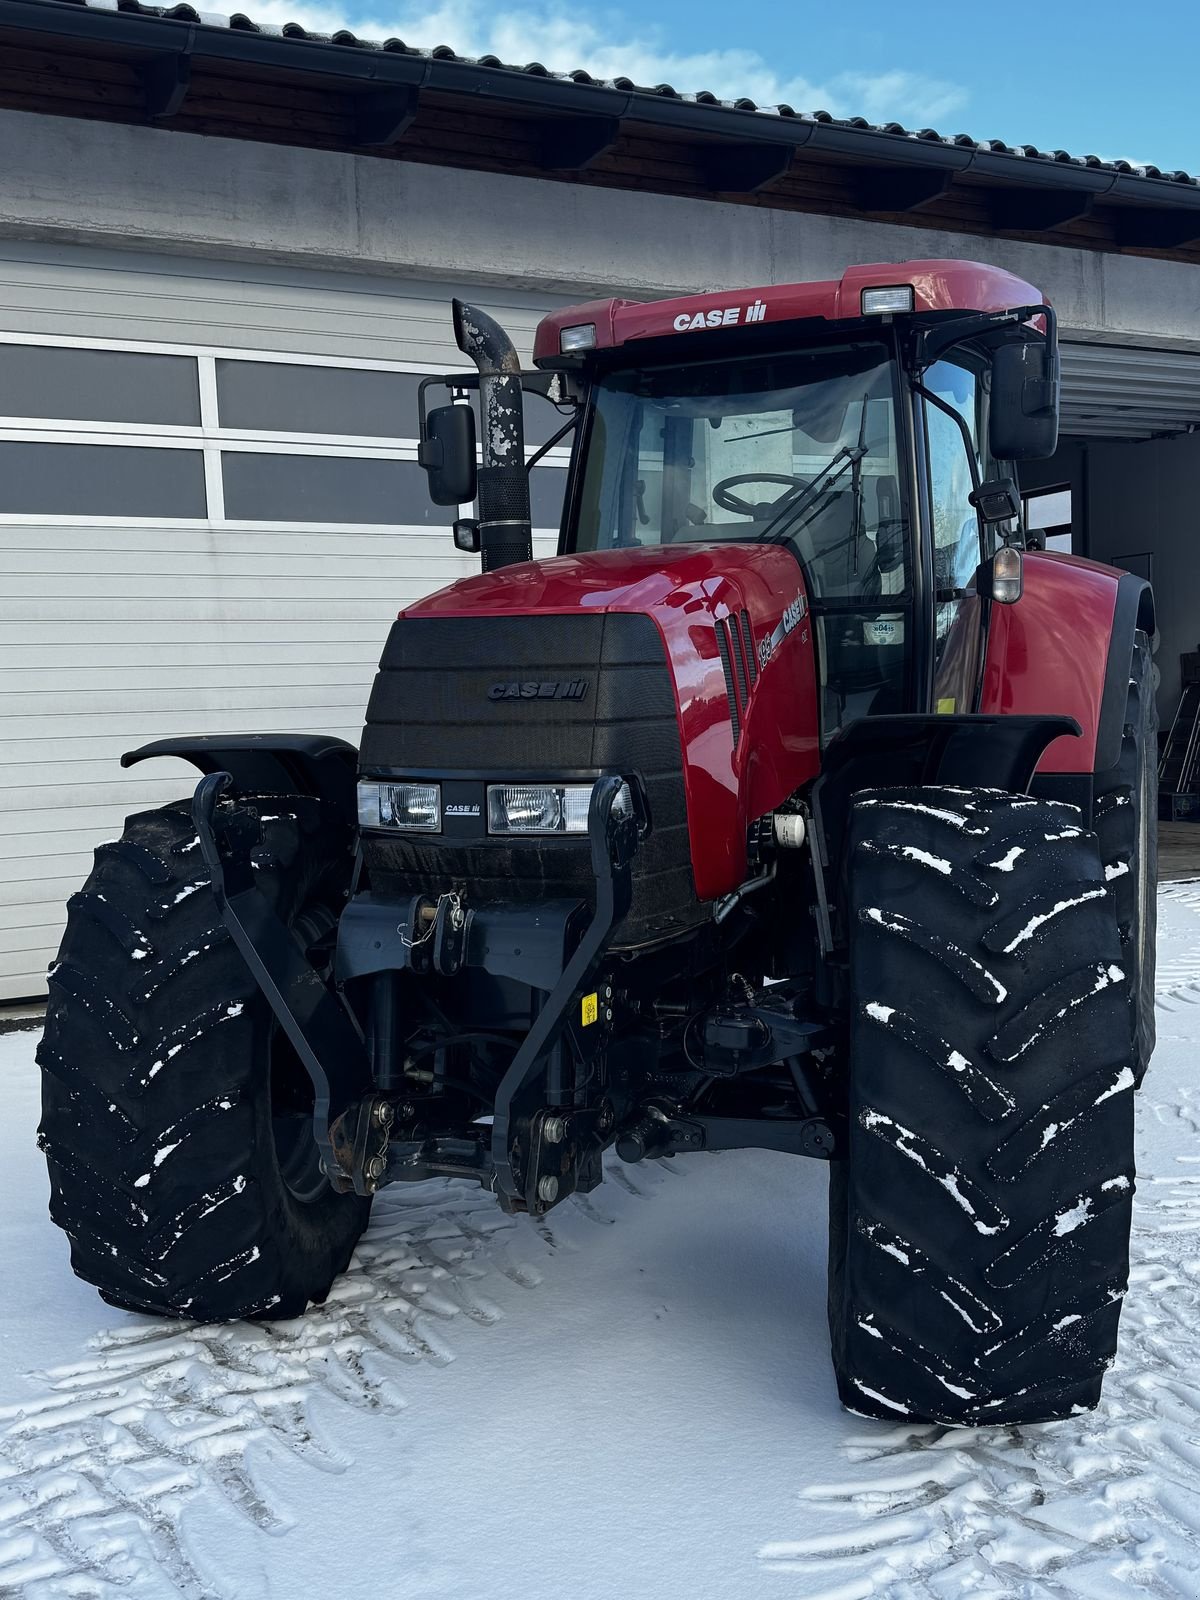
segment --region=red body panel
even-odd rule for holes
[[[915,312],[962,310],[989,312],[1042,303],[1042,294],[1033,286],[1000,269],[973,262],[956,260],[922,260],[849,267],[839,279],[717,292],[644,303],[624,300],[594,301],[558,310],[542,320],[535,335],[534,362],[555,361],[560,355],[561,329],[589,323],[595,325],[597,349],[613,348],[629,342],[694,332],[700,337],[715,329],[815,318],[829,321],[860,318],[863,288],[913,285]],[[687,327],[697,316],[704,319],[704,326]]]
[[[403,617],[425,617],[569,614],[577,610],[645,613],[653,619],[664,640],[678,707],[692,860],[698,896],[707,901],[733,890],[747,877],[746,834],[748,824],[773,808],[819,772],[818,709],[811,627],[801,570],[792,556],[781,548],[721,544],[592,553],[521,564],[460,581],[404,610]],[[779,640],[751,688],[736,750],[733,743],[730,707],[714,623],[744,610],[749,616],[756,656],[791,606],[797,621]]]
[[[1025,553],[1023,594],[1015,605],[992,605],[980,711],[1003,714],[1063,714],[1073,716],[1083,728],[1083,738],[1066,737],[1055,740],[1043,755],[1038,770],[1047,773],[1089,773],[1093,771],[1107,660],[1120,573],[1090,561],[1046,552]]]

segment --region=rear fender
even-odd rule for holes
[[[235,790],[241,793],[303,794],[317,797],[333,806],[350,828],[356,826],[357,814],[355,794],[357,751],[349,742],[327,735],[271,733],[179,737],[157,740],[121,755],[120,765],[126,769],[151,758],[170,757],[186,760],[206,775],[221,770],[231,773]]]
[[[1091,778],[1118,762],[1136,630],[1154,631],[1153,595],[1145,580],[1081,559],[1044,552],[1025,552],[1023,594],[1014,605],[991,605],[980,710],[983,714],[1072,717],[1080,726],[1080,738],[1055,738],[1038,762],[1034,791],[1080,803],[1090,812]]]

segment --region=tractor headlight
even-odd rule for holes
[[[498,784],[489,786],[487,792],[487,811],[488,831],[492,834],[526,833],[539,834],[586,834],[593,784]],[[619,814],[632,812],[632,799],[628,784],[623,784],[614,803],[614,811]]]
[[[441,828],[441,789],[438,783],[364,781],[357,785],[359,825],[364,829],[439,832]]]

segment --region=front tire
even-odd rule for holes
[[[839,1393],[849,1409],[882,1418],[904,1417],[960,1425],[1045,1421],[1095,1406],[1115,1347],[1126,1274],[1133,1181],[1133,1076],[1121,947],[1095,836],[1081,828],[1076,808],[997,792],[925,788],[864,793],[856,798],[849,841],[851,1021],[848,1160],[834,1164],[831,1192],[830,1327]]]
[[[180,804],[130,817],[120,840],[101,846],[85,888],[70,900],[66,933],[51,975],[45,1035],[37,1053],[43,1076],[43,1115],[38,1137],[50,1167],[52,1219],[69,1235],[73,1269],[112,1303],[131,1310],[206,1321],[293,1317],[325,1298],[367,1221],[370,1202],[334,1192],[321,1177],[309,1125],[311,1087],[217,914],[188,807]],[[344,834],[309,797],[286,796],[263,803],[235,802],[257,819],[263,843],[255,856],[258,884],[285,923],[301,932],[319,966],[351,867]]]

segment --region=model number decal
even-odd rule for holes
[[[807,596],[801,593],[786,607],[777,625],[771,634],[760,642],[759,649],[760,667],[765,668],[772,655],[787,636],[808,614]]]
[[[767,305],[759,299],[748,306],[734,306],[690,313],[684,312],[675,317],[673,326],[676,332],[693,331],[756,323],[765,319]]]

